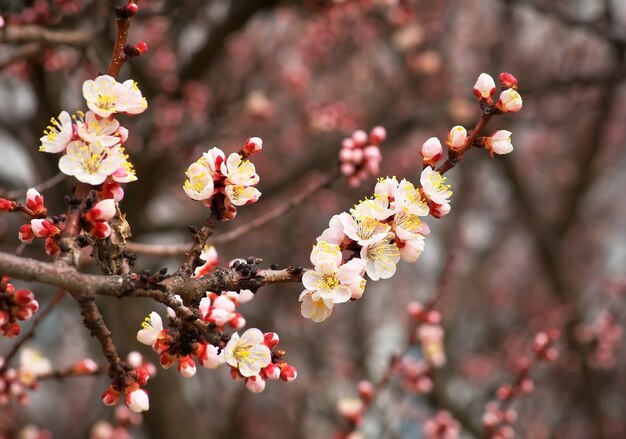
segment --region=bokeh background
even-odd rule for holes
[[[483,408],[500,384],[513,380],[516,361],[526,355],[535,331],[558,327],[563,333],[558,361],[534,371],[536,392],[516,402],[520,420],[514,424],[519,438],[622,438],[626,436],[626,379],[622,338],[606,348],[606,334],[621,334],[626,284],[626,88],[626,4],[621,0],[210,0],[141,0],[131,28],[130,42],[146,41],[150,51],[126,64],[119,78],[136,80],[150,105],[144,114],[121,121],[131,132],[126,146],[140,181],[127,186],[123,205],[135,242],[173,244],[189,241],[188,225],[202,225],[207,209],[187,198],[181,190],[186,167],[212,146],[236,152],[251,135],[263,138],[264,151],[253,159],[260,176],[261,201],[240,209],[236,220],[219,226],[217,236],[272,210],[336,169],[340,141],[356,129],[387,128],[381,174],[418,181],[421,164],[419,149],[428,137],[444,138],[453,125],[473,126],[481,114],[471,88],[480,73],[510,72],[517,76],[525,107],[519,114],[496,117],[487,130],[511,130],[515,150],[510,156],[491,158],[483,151],[471,151],[449,175],[454,191],[451,214],[440,220],[430,219],[426,250],[416,264],[400,263],[393,279],[369,283],[363,300],[337,307],[329,320],[319,325],[300,317],[297,283],[267,287],[241,309],[250,326],[278,332],[289,362],[299,369],[294,383],[270,383],[263,394],[253,394],[229,378],[227,369],[200,370],[192,380],[162,369],[148,386],[152,407],[133,434],[136,438],[330,438],[345,426],[335,407],[339,398],[355,395],[358,379],[377,380],[394,354],[403,351],[407,339],[406,304],[442,295],[435,308],[442,313],[448,364],[436,375],[433,395],[409,393],[393,378],[367,415],[360,431],[367,438],[421,438],[423,422],[439,409],[448,409],[463,426],[462,437],[481,437]],[[107,69],[115,32],[112,0],[1,0],[0,12],[6,23],[0,33],[0,194],[38,184],[58,173],[58,156],[38,152],[39,138],[52,116],[85,108],[80,84]],[[237,257],[259,256],[267,264],[308,266],[309,250],[333,214],[349,208],[373,191],[374,178],[353,189],[342,178],[274,221],[217,248],[222,265]],[[0,410],[0,428],[9,435],[25,423],[34,423],[61,438],[87,437],[95,420],[112,418],[112,411],[98,399],[107,384],[104,376],[42,382],[29,407],[10,405]],[[87,356],[101,360],[99,346],[87,336],[76,304],[67,298],[56,308],[28,345],[44,352],[60,370]],[[134,339],[141,322],[156,306],[145,299],[102,299],[100,303],[121,353],[139,349],[156,363],[157,357]],[[20,217],[0,216],[0,251],[15,252]],[[178,268],[182,257],[138,254],[136,269]],[[49,210],[61,212],[73,182],[67,178],[44,193]],[[59,41],[39,40],[23,30],[34,26],[63,34]],[[38,285],[34,290],[43,305],[55,294],[52,290]],[[24,255],[48,260],[41,246],[26,247]],[[10,349],[11,341],[0,340],[0,354]],[[82,270],[95,271],[88,262]]]

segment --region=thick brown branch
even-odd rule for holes
[[[234,269],[217,269],[209,275],[199,278],[189,278],[185,276],[173,276],[160,283],[161,289],[147,287],[135,287],[122,276],[111,276],[84,274],[77,271],[72,267],[59,263],[48,263],[0,252],[0,272],[11,277],[25,281],[29,281],[56,286],[70,292],[78,299],[86,299],[101,295],[113,297],[151,297],[163,301],[164,289],[167,293],[180,295],[188,303],[195,303],[205,296],[206,291],[238,291],[242,289],[250,289],[255,291],[265,285],[289,282],[300,282],[304,271],[301,267],[290,267],[281,270],[261,269],[247,276]]]

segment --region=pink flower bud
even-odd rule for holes
[[[281,368],[277,365],[273,363],[271,363],[263,369],[263,372],[265,376],[268,380],[277,380],[280,378],[281,372]]]
[[[120,392],[114,389],[110,386],[109,386],[102,395],[102,400],[104,404],[108,406],[112,406],[118,404],[119,402],[120,396]]]
[[[368,140],[368,136],[366,132],[362,130],[358,130],[354,132],[353,132],[351,137],[356,147],[364,147],[366,144]]]
[[[95,238],[100,239],[105,239],[110,236],[111,232],[111,229],[108,223],[101,221],[96,223],[92,230],[92,233]]]
[[[430,310],[426,315],[426,321],[431,324],[437,324],[441,322],[441,315],[438,311]]]
[[[53,256],[59,253],[60,249],[56,242],[53,238],[46,238],[45,243],[45,250],[48,255]]]
[[[352,162],[354,157],[354,153],[353,155],[354,150],[345,148],[341,148],[339,154],[339,158],[342,163],[345,163]]]
[[[244,378],[241,374],[237,368],[231,367],[230,372],[231,379],[232,379],[235,381],[240,381],[244,379]]]
[[[363,154],[363,149],[355,149],[353,150],[352,151],[353,157],[352,162],[358,165],[363,161],[364,153]]]
[[[15,203],[14,201],[9,200],[2,198],[0,198],[0,211],[11,211],[14,209]]]
[[[379,161],[383,158],[382,157],[380,150],[377,145],[371,145],[364,148],[363,152],[366,159],[370,160],[374,159]]]
[[[122,200],[124,196],[124,192],[120,184],[114,181],[109,180],[104,183],[102,188],[99,194],[100,198],[111,198],[118,202]]]
[[[26,289],[22,289],[14,292],[13,299],[15,303],[19,306],[24,306],[34,300],[34,294],[30,291]]]
[[[20,325],[15,322],[14,322],[4,326],[4,335],[9,338],[17,336],[20,334],[21,330]]]
[[[435,137],[431,137],[424,143],[421,149],[420,153],[422,156],[425,163],[434,166],[441,157],[443,152],[442,146],[439,140]]]
[[[85,358],[77,363],[73,366],[73,370],[79,373],[89,373],[94,372],[99,369],[98,368],[98,364],[93,360],[89,358]]]
[[[166,352],[162,352],[159,359],[161,366],[165,369],[167,369],[173,366],[173,365],[176,361],[177,357]]]
[[[510,385],[506,384],[501,386],[497,389],[496,394],[499,399],[504,401],[505,400],[509,399],[512,395],[512,389]]]
[[[274,332],[268,332],[264,334],[264,343],[270,350],[274,348],[279,342],[279,336]]]
[[[448,135],[447,141],[447,145],[454,151],[458,151],[464,146],[467,136],[467,132],[465,128],[461,126],[454,126],[450,131]]]
[[[410,317],[414,319],[420,320],[423,317],[424,313],[424,308],[422,304],[416,301],[411,301],[407,306],[407,311]]]
[[[371,159],[373,160],[368,160],[365,164],[365,168],[368,173],[372,175],[376,175],[379,173],[380,169],[380,162],[375,159]]]
[[[280,379],[286,382],[294,381],[297,377],[297,371],[295,367],[291,366],[286,363],[281,363],[280,367],[281,369]]]
[[[25,321],[26,320],[30,319],[33,315],[33,310],[28,307],[22,307],[18,308],[14,308],[13,315],[17,320]]]
[[[191,356],[179,356],[178,359],[178,365],[177,367],[182,376],[186,378],[189,378],[195,375],[196,369],[195,363]]]
[[[146,42],[142,41],[140,42],[138,42],[135,46],[135,48],[140,55],[146,53],[148,49],[148,46]]]
[[[92,208],[87,214],[89,221],[106,221],[110,220],[115,216],[116,212],[116,205],[115,200],[111,199],[106,199],[95,204]]]
[[[371,382],[370,382],[366,380],[361,380],[357,385],[357,389],[360,397],[363,401],[367,403],[369,401],[370,401],[374,393],[374,387]]]
[[[504,72],[499,75],[499,79],[504,89],[512,88],[516,90],[517,90],[517,86],[518,82],[516,77],[511,74],[507,72]]]
[[[473,90],[475,95],[480,99],[486,99],[490,97],[495,93],[496,89],[496,85],[494,79],[489,75],[485,73],[481,73],[478,78],[474,86]]]
[[[437,218],[441,218],[449,213],[451,209],[451,207],[449,203],[443,204],[438,204],[432,203],[430,206],[430,213],[433,217]]]
[[[358,187],[362,181],[360,177],[356,175],[350,175],[348,179],[348,183],[350,187]]]
[[[19,230],[18,234],[20,241],[26,244],[29,244],[33,242],[34,236],[31,225],[29,224],[25,224],[20,227]]]
[[[497,109],[503,112],[518,112],[522,108],[523,102],[521,97],[519,93],[515,90],[511,88],[503,91],[500,95],[499,100],[496,106]]]
[[[127,393],[125,401],[129,409],[136,413],[138,413],[149,410],[149,398],[147,393],[144,389],[138,388],[138,389]]]
[[[247,140],[243,148],[243,150],[246,154],[251,155],[260,152],[262,149],[262,139],[258,137],[252,137]]]
[[[247,389],[254,393],[261,393],[265,389],[266,383],[264,379],[257,375],[248,377],[244,380]]]
[[[129,2],[129,3],[126,8],[127,10],[131,15],[131,16],[136,14],[137,13],[139,8],[137,4],[133,2]]]
[[[356,423],[358,422],[365,408],[364,402],[357,398],[343,398],[338,401],[337,406],[337,410],[340,415],[344,418]]]
[[[54,236],[61,231],[55,226],[47,219],[32,219],[31,222],[31,227],[33,232],[35,236],[42,238],[43,237],[50,237]]]
[[[355,170],[355,166],[351,163],[343,163],[341,166],[341,173],[346,176],[351,176],[354,174]]]
[[[501,154],[508,154],[513,150],[513,146],[511,142],[511,132],[506,130],[499,130],[486,139],[486,148],[492,152],[490,153]]]
[[[371,143],[375,145],[378,145],[386,140],[387,133],[386,132],[385,128],[381,126],[378,126],[373,128],[370,132],[370,136],[369,137]]]
[[[341,144],[341,148],[346,149],[354,149],[356,146],[354,140],[351,138],[344,138]]]
[[[44,205],[44,198],[36,189],[32,188],[27,191],[26,203],[27,207],[31,210],[37,215],[44,215],[48,212]]]
[[[228,322],[228,324],[232,327],[237,330],[242,328],[246,325],[246,321],[242,314],[236,311]]]

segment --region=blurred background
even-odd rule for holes
[[[264,287],[253,301],[240,307],[250,326],[279,333],[288,361],[299,369],[298,379],[290,384],[270,383],[263,394],[253,394],[230,379],[227,368],[200,371],[191,380],[161,369],[148,386],[152,408],[132,433],[135,438],[337,438],[348,427],[335,408],[339,399],[356,395],[356,384],[360,379],[378,380],[407,342],[407,303],[439,297],[435,307],[442,314],[447,362],[433,377],[434,390],[425,396],[407,390],[400,379],[392,378],[368,412],[359,430],[365,438],[422,438],[424,422],[439,410],[449,410],[462,426],[461,437],[483,437],[482,414],[499,385],[514,380],[519,359],[528,355],[535,332],[555,328],[563,332],[557,362],[534,369],[535,391],[515,401],[517,438],[626,438],[626,371],[621,337],[626,286],[626,103],[626,3],[622,0],[210,0],[141,0],[128,37],[131,43],[146,41],[149,52],[125,64],[119,79],[135,79],[150,105],[144,115],[120,120],[131,132],[126,146],[140,181],[128,185],[121,207],[131,225],[134,243],[180,244],[190,240],[189,225],[202,225],[208,211],[181,191],[186,167],[212,146],[234,153],[251,135],[263,138],[264,151],[253,159],[260,177],[261,200],[240,209],[236,220],[219,225],[216,237],[265,213],[334,172],[341,140],[357,129],[387,128],[381,174],[418,181],[421,168],[420,146],[432,135],[444,140],[452,125],[474,126],[481,113],[471,89],[480,72],[515,74],[525,106],[520,113],[494,118],[486,132],[505,128],[513,133],[514,153],[493,159],[483,150],[470,151],[448,176],[454,191],[451,214],[440,220],[427,219],[431,230],[423,256],[414,265],[401,262],[393,279],[368,284],[363,300],[337,307],[330,319],[320,325],[300,317],[299,283]],[[38,153],[39,140],[51,116],[85,109],[81,83],[107,70],[115,33],[114,0],[1,0],[0,11],[6,25],[0,32],[0,195],[45,181],[58,173],[58,155]],[[309,250],[331,218],[373,192],[374,178],[353,189],[341,178],[280,218],[217,248],[221,265],[237,257],[259,256],[265,265],[309,265]],[[60,438],[88,437],[94,421],[114,418],[98,397],[108,383],[104,376],[42,382],[28,407],[12,404],[0,410],[0,429],[9,437],[25,423],[35,423]],[[65,298],[27,344],[43,352],[59,370],[87,356],[101,361],[100,349],[84,329],[76,302]],[[134,339],[142,321],[156,306],[145,299],[104,299],[100,302],[121,354],[138,349],[156,363],[157,357]],[[0,251],[15,252],[20,217],[0,215]],[[48,209],[62,213],[73,183],[69,177],[44,192]],[[183,257],[138,254],[135,269],[178,268]],[[33,289],[44,307],[55,291],[39,285]],[[25,249],[23,255],[48,260],[38,243]],[[11,340],[0,340],[0,355],[10,349]]]

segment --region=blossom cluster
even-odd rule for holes
[[[250,155],[262,151],[262,140],[257,137],[249,138],[239,153],[232,153],[227,157],[220,148],[212,148],[196,161],[190,165],[186,172],[187,178],[183,186],[184,191],[191,199],[202,202],[211,209],[219,210],[223,207],[225,211],[222,220],[231,220],[237,215],[237,207],[253,203],[257,201],[262,194],[254,187],[260,181],[259,177],[256,173],[255,166],[246,158]]]
[[[52,369],[50,361],[39,352],[30,348],[21,348],[19,356],[19,360],[20,366],[16,369],[8,367],[0,377],[0,406],[6,405],[15,400],[24,405],[28,404],[30,400],[27,390],[37,388],[37,377],[50,373]],[[0,368],[3,368],[4,359],[0,358]]]
[[[379,147],[381,143],[385,141],[387,135],[385,128],[381,126],[377,126],[370,131],[369,136],[365,131],[359,130],[353,132],[351,136],[342,140],[339,156],[341,164],[341,171],[348,179],[349,186],[356,187],[369,176],[374,176],[378,175],[382,158]]]
[[[404,179],[399,182],[395,177],[380,178],[376,185],[373,197],[363,200],[349,211],[333,216],[328,227],[317,240],[310,257],[315,269],[306,272],[302,280],[305,290],[300,297],[302,315],[319,323],[329,317],[335,304],[360,299],[366,285],[365,274],[373,281],[392,277],[396,271],[396,264],[402,259],[408,262],[415,262],[424,249],[425,237],[429,232],[429,227],[419,219],[430,214],[438,218],[449,212],[450,186],[445,184],[445,178],[431,168],[426,166],[421,175],[421,188],[417,188],[410,182]]]
[[[121,399],[122,392],[125,394],[124,402],[131,411],[138,413],[149,410],[149,397],[147,392],[143,387],[147,384],[148,380],[156,374],[156,368],[150,363],[144,360],[143,356],[137,352],[131,352],[127,357],[127,364],[133,369],[128,373],[131,383],[124,383],[125,387],[121,388],[119,384],[113,383],[104,391],[101,397],[104,404],[108,406],[113,406],[118,404]]]
[[[73,176],[82,182],[95,186],[103,184],[107,181],[117,187],[121,183],[133,182],[137,179],[123,147],[128,137],[128,130],[120,125],[114,116],[121,113],[130,114],[141,114],[147,107],[147,103],[136,83],[130,79],[120,84],[110,75],[102,75],[93,80],[85,81],[82,88],[84,98],[89,109],[85,114],[81,110],[72,116],[66,111],[62,111],[58,117],[53,119],[41,138],[40,151],[63,154],[59,161],[59,169],[66,175]]]
[[[460,425],[448,411],[438,411],[435,415],[424,423],[423,430],[425,439],[456,439],[460,437],[461,429]]]
[[[263,334],[260,330],[253,328],[246,330],[241,337],[236,333],[231,336],[226,344],[222,339],[215,345],[199,337],[190,342],[187,337],[181,337],[181,331],[176,328],[164,329],[162,320],[158,313],[152,312],[144,322],[143,327],[137,334],[137,338],[140,342],[151,346],[160,357],[161,366],[169,369],[175,362],[181,375],[187,378],[194,376],[196,372],[195,357],[204,368],[214,369],[226,362],[231,368],[231,377],[236,380],[243,379],[247,388],[254,392],[264,391],[266,380],[281,379],[289,382],[297,377],[296,369],[281,359],[284,351],[271,352],[279,340],[278,335],[272,332]],[[255,296],[248,290],[243,290],[239,293],[228,291],[219,295],[209,292],[201,301],[199,307],[202,321],[209,323],[219,331],[227,324],[236,329],[241,329],[245,324],[245,318],[235,310],[239,304],[250,300]],[[168,310],[170,318],[175,319],[173,310]]]
[[[452,192],[444,177],[436,165],[443,156],[443,148],[440,140],[433,136],[423,144],[420,152],[424,165],[418,186],[404,179],[400,182],[394,177],[381,178],[377,181],[373,197],[365,199],[348,212],[333,216],[327,229],[318,237],[310,258],[315,268],[304,273],[302,281],[305,288],[300,297],[302,315],[317,322],[323,321],[330,316],[335,304],[359,299],[363,294],[366,282],[365,273],[373,281],[390,278],[396,272],[396,264],[402,259],[408,262],[415,262],[422,252],[430,229],[419,218],[429,215],[439,219],[449,213]],[[503,90],[497,103],[492,102],[496,87],[492,76],[482,73],[473,88],[483,107],[491,108],[494,113],[515,112],[522,108],[522,100],[517,91],[517,79],[507,72],[500,75]],[[492,153],[503,154],[511,151],[510,132],[501,130],[486,138],[477,138],[477,132],[468,134],[464,127],[456,126],[450,130],[447,140],[450,158],[456,158],[472,146],[481,146]],[[365,132],[358,131],[343,142],[340,154],[343,174],[355,177],[356,167],[367,154],[359,149],[366,146],[368,138]],[[431,362],[441,364],[446,360],[441,347],[443,332],[438,325],[422,326],[420,336],[423,340]],[[377,126],[370,134],[369,142],[377,146],[385,137],[384,129]],[[378,172],[377,164],[366,168]]]
[[[415,333],[415,338],[422,348],[423,355],[430,366],[436,368],[442,367],[446,361],[445,349],[443,344],[444,334],[444,328],[440,325],[441,319],[441,314],[437,311],[428,308],[418,302],[414,301],[407,305],[409,316],[417,325]]]
[[[224,359],[231,368],[230,375],[235,380],[243,380],[248,390],[254,393],[261,393],[265,388],[267,380],[281,380],[289,383],[297,378],[297,369],[280,358],[285,354],[283,350],[273,350],[279,342],[279,336],[273,332],[263,333],[255,328],[250,328],[243,333],[241,337],[237,333],[233,334],[223,350]]]
[[[14,337],[20,334],[21,329],[17,321],[22,321],[29,320],[38,309],[39,305],[31,290],[24,289],[16,290],[14,286],[9,282],[9,278],[7,276],[0,278],[0,334],[9,337]]]

